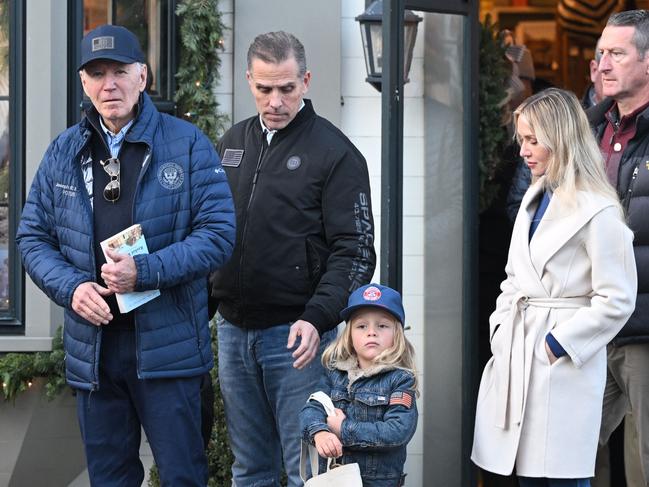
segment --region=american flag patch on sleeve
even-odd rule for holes
[[[394,393],[390,395],[389,405],[391,406],[395,405],[399,405],[403,406],[407,408],[411,408],[412,404],[412,395],[406,392],[399,391]]]

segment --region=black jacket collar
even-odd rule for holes
[[[300,110],[298,112],[293,120],[285,127],[277,131],[277,133],[272,137],[283,137],[293,131],[302,124],[316,115],[312,103],[310,99],[304,99],[304,107]],[[255,130],[262,132],[262,128],[259,114],[256,115],[254,124]]]

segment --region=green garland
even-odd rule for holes
[[[223,48],[223,38],[225,29],[218,6],[218,0],[182,0],[175,11],[180,20],[180,35],[181,45],[179,70],[176,75],[178,84],[175,99],[177,103],[177,114],[198,126],[212,141],[216,142],[225,129],[229,117],[218,112],[218,104],[214,95],[215,86],[220,77],[218,70],[221,64],[219,53]]]
[[[23,353],[10,353],[0,357],[0,377],[2,381],[2,394],[7,401],[14,401],[18,395],[30,387],[34,379],[38,377],[45,377],[45,387],[47,399],[52,399],[62,392],[66,384],[65,380],[64,357],[62,334],[62,327],[58,327],[53,339],[51,352]]]
[[[499,190],[498,185],[495,180],[496,175],[504,161],[503,154],[507,135],[503,123],[503,111],[507,96],[505,85],[505,81],[509,73],[504,49],[497,37],[496,24],[491,23],[491,16],[487,15],[485,21],[481,26],[480,44],[479,101],[479,122],[480,126],[479,139],[480,197],[480,211],[484,211],[491,205]]]

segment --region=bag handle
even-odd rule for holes
[[[319,402],[324,408],[326,413],[328,417],[335,416],[335,408],[333,403],[331,399],[327,394],[322,391],[318,391],[308,396],[307,403],[312,400]]]
[[[319,455],[315,446],[302,441],[301,445],[300,462],[300,477],[305,483],[307,480],[306,475],[307,455],[308,455],[311,467],[311,472],[312,476],[317,476],[319,473]],[[319,402],[324,408],[327,416],[335,416],[335,407],[330,397],[324,391],[317,391],[309,396],[307,403],[312,400]],[[332,460],[331,458],[327,458],[327,470],[329,470]]]

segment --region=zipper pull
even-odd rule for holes
[[[639,170],[639,166],[636,166],[632,174],[631,184],[629,186],[627,190],[627,193],[631,194],[633,189],[633,184],[635,180],[637,177]]]

